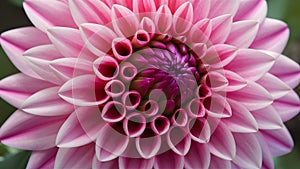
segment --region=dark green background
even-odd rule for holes
[[[286,49],[284,53],[299,63],[300,59],[300,0],[268,0],[269,9],[268,14],[269,17],[283,20],[288,23],[291,30],[291,35],[290,40]],[[31,25],[22,8],[22,4],[23,0],[0,0],[0,33],[15,28]],[[292,135],[295,141],[295,147],[293,151],[289,154],[275,159],[276,167],[278,169],[300,169],[300,126],[299,128],[300,120],[300,116],[298,116],[286,124],[291,132]],[[22,151],[11,148],[5,146],[0,144],[0,169],[19,169],[25,168],[30,152],[26,151]],[[14,66],[10,62],[0,46],[0,79],[8,76],[18,72]],[[3,123],[15,109],[0,98],[0,125],[4,124]],[[295,90],[299,91],[299,87]]]

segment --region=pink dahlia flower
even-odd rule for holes
[[[298,114],[300,106],[298,95],[291,89],[298,85],[300,80],[300,65],[280,54],[288,41],[289,31],[286,24],[277,20],[266,18],[267,6],[265,0],[89,0],[53,0],[49,1],[25,0],[24,5],[25,11],[35,26],[17,29],[2,33],[1,44],[11,61],[22,72],[0,80],[0,94],[3,99],[18,108],[1,128],[0,134],[1,142],[9,146],[33,151],[26,168],[79,168],[126,168],[185,169],[274,168],[272,157],[289,153],[293,146],[292,138],[283,123]]]

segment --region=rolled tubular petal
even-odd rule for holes
[[[151,121],[150,124],[151,128],[156,134],[161,135],[162,135],[168,132],[170,125],[169,119],[164,116],[160,115],[157,115],[159,116],[155,116]]]
[[[114,98],[114,97],[118,97],[122,95],[123,94],[125,90],[125,86],[122,81],[118,80],[114,80],[110,81],[106,84],[105,89],[105,91],[107,94],[108,95]]]
[[[132,90],[131,91],[125,92],[122,97],[122,102],[126,108],[126,109],[131,110],[133,110],[137,108],[140,103],[141,99],[141,96],[139,92]]]
[[[143,30],[138,30],[135,34],[132,40],[132,43],[133,47],[139,48],[140,47],[146,46],[150,41],[150,36],[148,32]]]
[[[125,81],[127,82],[131,82],[134,79],[138,72],[137,68],[132,64],[129,62],[122,62],[121,66],[120,67],[120,78]]]
[[[116,78],[119,74],[119,65],[117,61],[113,58],[109,56],[103,56],[101,57],[95,61],[93,65],[93,69],[95,73],[101,80],[108,81]]]
[[[121,60],[121,61],[126,59],[130,57],[132,54],[133,50],[131,42],[128,39],[124,38],[117,38],[113,40],[112,45],[112,50],[116,59]]]
[[[123,127],[124,131],[128,136],[133,137],[137,137],[141,135],[144,131],[146,127],[146,120],[144,116],[137,112],[138,113],[132,113],[125,118],[123,122]]]
[[[144,114],[146,117],[150,117],[154,116],[158,113],[159,109],[158,103],[156,101],[152,100],[149,100],[147,101],[142,105],[141,110]]]
[[[177,109],[173,115],[171,121],[172,121],[172,125],[181,126],[185,126],[187,124],[188,120],[187,112],[183,109]]]
[[[106,103],[102,110],[101,115],[104,120],[108,122],[118,122],[122,120],[125,117],[126,113],[126,109],[124,105],[119,102],[115,101],[111,101],[107,103]]]
[[[156,156],[161,146],[161,142],[162,142],[161,136],[155,134],[152,130],[146,129],[145,133],[149,134],[150,137],[143,137],[147,134],[144,134],[140,137],[136,138],[136,140],[135,141],[137,150],[142,157],[146,159],[152,158],[152,157]],[[150,134],[148,133],[149,131],[150,133]]]
[[[204,108],[203,104],[200,99],[196,98],[192,100],[188,103],[187,108],[187,112],[190,117],[203,117],[205,114],[205,106]]]

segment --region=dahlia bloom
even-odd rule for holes
[[[25,0],[24,8],[34,27],[19,28],[1,34],[1,44],[11,61],[22,72],[0,80],[0,97],[19,109],[3,124],[0,130],[1,142],[9,146],[33,151],[26,168],[81,168],[126,168],[185,169],[274,168],[273,157],[289,153],[293,146],[293,140],[283,123],[298,114],[300,105],[298,96],[292,89],[298,85],[300,80],[300,68],[298,64],[281,54],[288,40],[289,32],[286,24],[277,20],[266,18],[267,5],[265,0],[99,0],[53,0],[49,1]]]

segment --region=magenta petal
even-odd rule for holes
[[[27,75],[32,77],[39,78],[39,76],[32,70],[28,64],[27,60],[23,56],[23,52],[27,50],[32,47],[47,44],[51,43],[50,42],[48,38],[44,33],[37,29],[33,27],[24,27],[26,28],[21,28],[12,30],[1,34],[0,42],[3,49],[10,59],[15,66],[21,71]],[[27,42],[25,43],[22,42]]]
[[[284,22],[278,20],[266,18],[264,21],[260,26],[260,28],[256,37],[253,43],[250,47],[256,49],[260,49],[273,51],[279,53],[281,53],[285,47],[287,43],[289,36],[289,30],[287,26]]]
[[[195,141],[201,144],[204,143],[208,143],[211,135],[211,130],[208,121],[203,118],[197,118],[195,119],[191,119],[188,123],[189,130],[191,138]]]
[[[72,27],[76,28],[76,24],[74,22],[69,9],[68,10],[68,5],[60,1],[54,1],[51,3],[45,2],[47,1],[32,0],[28,0],[24,2],[24,8],[27,15],[31,21],[36,27],[45,32],[49,27],[56,26]]]
[[[258,125],[255,120],[255,119],[247,108],[239,103],[238,101],[230,100],[229,99],[229,103],[231,107],[232,111],[232,116],[228,118],[222,119],[222,123],[223,121],[229,129],[233,132],[243,133],[256,132],[258,131]]]
[[[135,137],[133,138],[140,136],[144,131],[146,127],[146,120],[144,116],[139,112],[134,113],[134,112],[128,115],[127,115],[123,121],[123,129],[126,134],[131,137]]]
[[[51,83],[41,80],[30,77],[22,73],[20,73],[8,77],[0,81],[0,94],[1,98],[5,100],[9,103],[18,108],[20,108],[25,100],[29,97],[34,93],[45,88],[48,88],[54,86]]]
[[[225,160],[231,160],[235,157],[236,153],[236,146],[235,141],[233,135],[229,129],[221,122],[219,122],[218,126],[215,130],[210,139],[210,141],[208,144],[209,148],[211,153]]]
[[[93,159],[92,165],[92,169],[115,169],[119,167],[118,160],[118,159],[111,160],[106,162],[101,162],[98,160],[96,154]]]
[[[268,146],[268,142],[266,142],[266,141],[263,137],[261,133],[257,133],[256,135],[260,145],[261,145],[262,153],[262,167],[263,169],[274,168],[274,162],[273,157]]]
[[[40,151],[36,151],[32,152],[32,153],[29,160],[26,168],[29,169],[45,169],[54,168],[54,164],[57,151],[57,148],[53,148],[51,149]]]
[[[249,168],[257,168],[257,169],[261,168],[262,164],[262,150],[259,142],[256,135],[254,134],[247,133],[247,134],[234,133],[233,135],[236,142],[236,155],[234,159],[233,160],[235,163],[242,167]]]
[[[261,133],[263,134],[264,138],[268,144],[271,152],[273,156],[280,156],[287,153],[291,152],[292,148],[293,148],[294,144],[293,140],[289,132],[285,126],[283,126],[283,128],[276,130],[262,130]]]
[[[273,104],[272,105],[277,111],[279,114],[282,120],[285,122],[291,119],[296,116],[299,112],[300,108],[300,102],[298,94],[294,91],[291,91],[290,93],[285,96],[280,98],[280,99],[275,100]]]
[[[28,113],[41,116],[56,116],[69,114],[74,111],[74,107],[73,105],[66,102],[59,97],[58,93],[59,87],[51,87],[53,88],[48,88],[40,91],[32,95],[27,99],[25,101],[22,106],[22,110]]]
[[[58,150],[55,162],[55,166],[54,168],[78,168],[91,168],[92,166],[92,162],[95,152],[94,148],[94,144],[89,144],[81,147],[67,148],[59,148],[59,150]]]
[[[202,169],[208,169],[210,162],[210,152],[206,144],[203,144],[192,141],[191,147],[189,152],[188,153],[185,157],[184,161],[185,165],[184,165],[186,169],[197,169],[195,168]]]
[[[211,155],[210,166],[209,164],[209,169],[232,169],[231,166],[231,161],[225,160],[222,159],[217,157],[218,156]]]
[[[171,149],[176,153],[182,156],[186,155],[190,149],[191,143],[191,138],[188,132],[185,128],[177,127],[176,126],[171,128],[170,128],[168,133],[167,134],[167,142]]]
[[[80,0],[70,0],[69,3],[69,7],[71,11],[73,17],[78,26],[79,25],[83,23],[96,23],[105,25],[106,24],[109,22],[110,22],[110,12],[111,12],[109,8],[106,4],[101,1],[93,0],[84,1]]]
[[[256,20],[260,22],[264,21],[265,18],[267,14],[267,3],[266,1],[258,0],[241,0],[239,8],[234,18],[234,21],[249,20]]]
[[[111,123],[115,122],[119,122],[123,120],[126,115],[126,110],[125,106],[121,103],[116,101],[110,101],[106,103],[102,110],[101,115],[102,119],[108,122],[112,122]]]
[[[18,110],[13,113],[10,117],[2,126],[0,130],[0,137],[2,143],[12,147],[29,150],[45,150],[50,148],[55,147],[55,139],[58,131],[60,127],[64,121],[66,117],[65,116],[51,117],[44,117],[32,115]]]
[[[173,168],[179,169],[183,169],[184,165],[184,156],[181,156],[175,153],[171,150],[167,151],[162,154],[160,154],[155,157],[154,168],[157,169],[175,169]]]
[[[141,168],[142,169],[152,169],[153,167],[154,162],[154,158],[148,159],[133,158],[123,157],[119,157],[119,169]]]
[[[274,65],[271,69],[270,72],[288,85],[292,88],[297,87],[300,82],[300,68],[299,64],[294,61],[286,56],[282,55],[276,60],[276,61]]]

